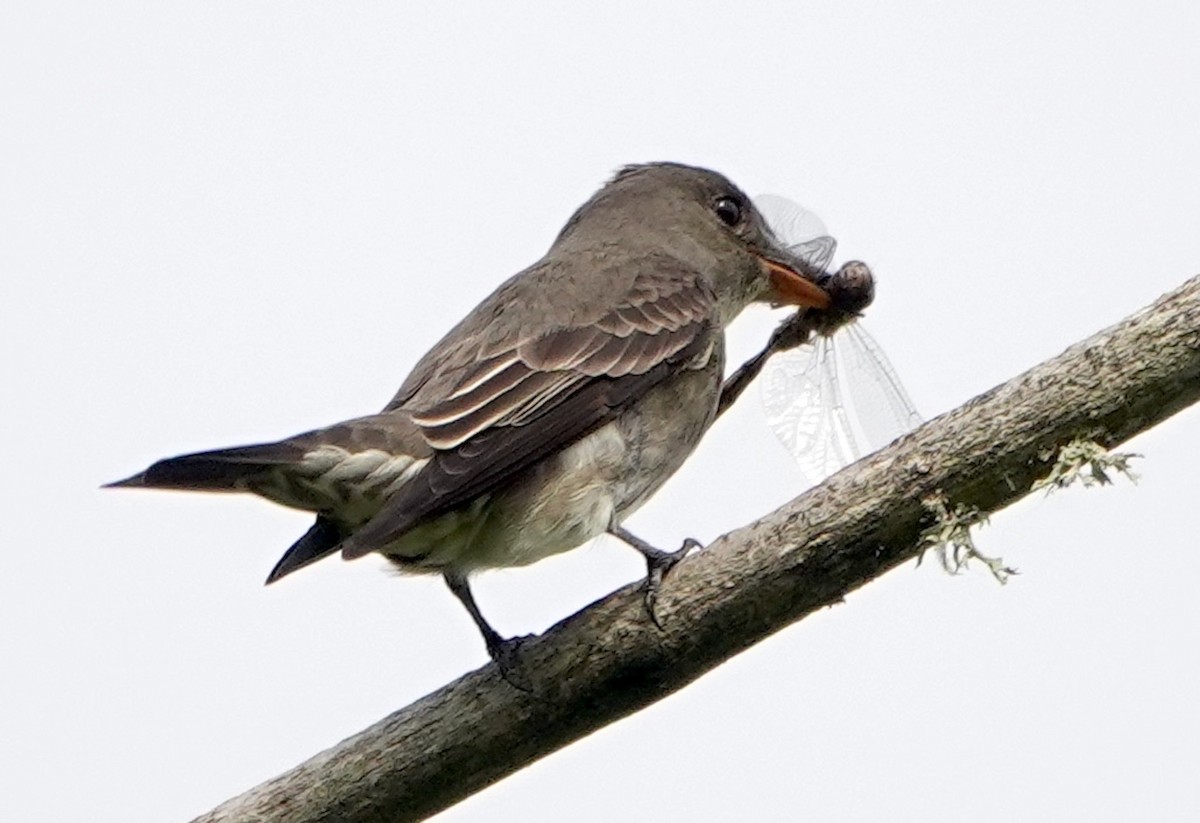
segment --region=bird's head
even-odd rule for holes
[[[723,175],[710,170],[673,163],[652,163],[624,167],[572,216],[555,241],[554,250],[588,249],[591,254],[611,245],[613,252],[668,254],[706,277],[718,297],[723,322],[727,323],[752,301],[818,308],[828,308],[831,297],[813,280],[821,275],[777,239],[749,197]]]

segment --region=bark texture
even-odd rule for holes
[[[950,501],[991,513],[1018,500],[1051,468],[1051,453],[1079,436],[1113,447],[1200,399],[1200,277],[1195,277],[1148,308],[924,426],[752,524],[724,536],[680,563],[666,580],[657,605],[662,630],[648,620],[636,585],[624,587],[530,640],[521,648],[521,671],[531,691],[521,691],[501,679],[492,664],[468,674],[289,771],[229,801],[196,820],[211,823],[230,821],[407,821],[425,818],[582,736],[670,694],[741,651],[917,555],[922,531],[932,522],[921,498],[940,491]]]

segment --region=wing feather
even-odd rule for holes
[[[472,437],[498,425],[511,425],[511,418],[522,411],[529,400],[543,396],[546,392],[560,390],[563,385],[581,379],[555,372],[536,372],[522,365],[523,374],[520,380],[491,397],[485,402],[468,409],[458,410],[449,404],[438,407],[436,416],[429,414],[412,417],[414,422],[418,424],[430,445],[437,449],[449,449],[464,443]]]
[[[711,354],[713,339],[720,331],[714,293],[702,277],[668,258],[645,258],[630,262],[635,274],[626,277],[622,296],[606,301],[578,301],[571,309],[574,323],[517,325],[506,344],[485,322],[469,334],[451,335],[440,344],[442,352],[431,354],[389,408],[406,408],[435,455],[414,479],[390,498],[381,511],[343,544],[343,553],[350,558],[378,549],[414,526],[502,486],[515,475],[615,418],[621,411],[679,368],[699,368]],[[485,302],[477,316],[497,318],[503,309]],[[463,353],[476,352],[473,363]]]

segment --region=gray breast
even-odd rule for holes
[[[614,489],[614,501],[619,521],[632,514],[678,469],[695,448],[714,419],[722,381],[724,365],[724,335],[714,335],[714,344],[705,361],[697,367],[682,371],[657,386],[615,422],[626,446],[624,465]]]

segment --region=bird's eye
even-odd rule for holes
[[[726,196],[720,198],[715,202],[714,209],[718,217],[727,225],[732,227],[741,222],[743,214],[742,205],[735,198]]]

